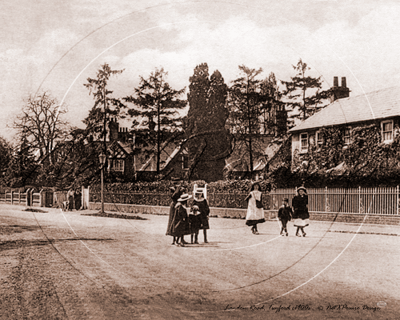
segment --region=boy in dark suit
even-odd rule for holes
[[[281,223],[281,228],[280,235],[284,236],[284,232],[286,236],[288,236],[287,227],[287,222],[291,220],[293,212],[289,204],[288,198],[284,198],[282,202],[282,206],[279,209],[278,214],[278,218]]]

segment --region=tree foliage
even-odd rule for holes
[[[138,120],[134,121],[133,126],[139,131],[141,135],[148,139],[150,143],[157,146],[156,161],[157,175],[160,171],[160,162],[161,144],[167,140],[171,135],[171,133],[182,130],[182,117],[179,112],[186,106],[186,101],[178,98],[183,94],[185,88],[178,90],[172,89],[166,80],[168,74],[161,68],[151,72],[150,76],[146,79],[141,76],[139,87],[135,89],[135,94],[124,98],[125,101],[135,105],[128,111],[129,115],[138,119],[142,118],[141,125],[144,129],[140,130]]]
[[[226,102],[228,89],[221,74],[218,70],[214,71],[210,78],[209,73],[208,64],[204,63],[197,66],[194,70],[194,74],[189,79],[190,83],[188,96],[189,108],[188,114],[185,123],[185,132],[189,157],[189,168],[187,172],[187,179],[197,179],[201,177],[205,180],[210,181],[214,181],[222,178],[222,174],[225,163],[225,159],[231,152],[231,136],[225,126],[226,121],[228,117],[228,111],[225,106]]]
[[[310,69],[306,63],[299,59],[298,63],[293,68],[297,74],[293,77],[291,77],[291,81],[281,81],[287,87],[283,94],[291,101],[287,104],[293,112],[292,118],[297,119],[304,120],[320,110],[324,101],[329,98],[330,90],[322,90],[322,84],[321,77],[316,78],[307,75],[307,71]],[[311,95],[307,93],[312,92]]]
[[[105,142],[107,131],[107,127],[112,117],[118,117],[121,111],[125,106],[120,99],[112,96],[113,91],[109,89],[109,83],[111,76],[122,73],[125,70],[112,70],[110,66],[106,63],[104,63],[97,72],[96,78],[88,78],[87,83],[83,85],[89,90],[89,94],[93,96],[94,104],[87,117],[83,121],[86,126],[87,134],[95,139],[103,139]]]
[[[260,134],[262,126],[264,125],[262,121],[264,113],[272,106],[267,102],[274,97],[268,96],[267,83],[257,78],[261,73],[263,69],[251,69],[243,65],[239,66],[242,75],[234,81],[230,89],[229,108],[229,124],[231,131],[236,136],[236,142],[235,147],[238,152],[243,155],[247,155],[249,162],[248,164],[250,173],[253,172],[254,159],[263,155],[263,151],[259,146],[254,146],[255,140],[254,136]]]

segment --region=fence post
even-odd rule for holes
[[[396,210],[396,214],[399,215],[399,187],[397,184],[396,191],[396,207],[397,205]]]
[[[325,190],[325,207],[324,209],[326,209],[323,211],[328,212],[328,190],[326,185]]]
[[[359,185],[359,192],[358,190],[359,199],[358,204],[359,202],[359,214],[361,214],[361,203],[362,205],[361,198],[361,188]]]

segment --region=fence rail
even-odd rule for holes
[[[309,211],[315,213],[329,213],[370,214],[379,215],[400,216],[399,205],[400,192],[399,187],[378,187],[376,188],[310,188],[307,190],[309,202]],[[137,204],[161,206],[169,206],[171,201],[170,194],[162,193],[109,193],[105,192],[105,202],[119,204]],[[211,207],[238,208],[246,208],[247,205],[244,199],[248,195],[243,193],[224,193],[208,192],[208,200]],[[42,193],[36,193],[28,192],[24,193],[12,192],[0,193],[0,203],[15,204],[24,204],[34,206],[46,206]],[[295,189],[277,189],[263,196],[263,200],[264,208],[268,210],[278,210],[282,203],[283,198],[288,198],[290,205],[295,194]],[[52,206],[56,206],[66,199],[66,192],[57,192],[51,197]],[[100,193],[89,192],[88,198],[90,202],[100,202]]]
[[[309,202],[309,212],[320,212],[322,213],[329,212],[359,214],[365,214],[363,213],[382,215],[399,215],[399,187],[389,187],[363,188],[327,188],[315,189],[311,188],[307,190]],[[278,189],[270,192],[271,202],[271,209],[278,209],[281,204],[283,198],[288,197],[290,203],[295,194],[295,189]]]
[[[0,193],[0,203],[12,204],[19,205],[36,206],[41,207],[42,205],[42,197],[41,193],[35,193],[29,192],[29,191],[24,193],[20,192],[16,192],[14,191],[12,192],[6,192]]]

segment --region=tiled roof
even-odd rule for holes
[[[400,116],[400,87],[392,87],[389,88],[369,93],[353,97],[336,100],[331,104],[290,130],[290,132],[300,131],[309,129],[353,123],[377,119],[389,118],[395,116]]]

